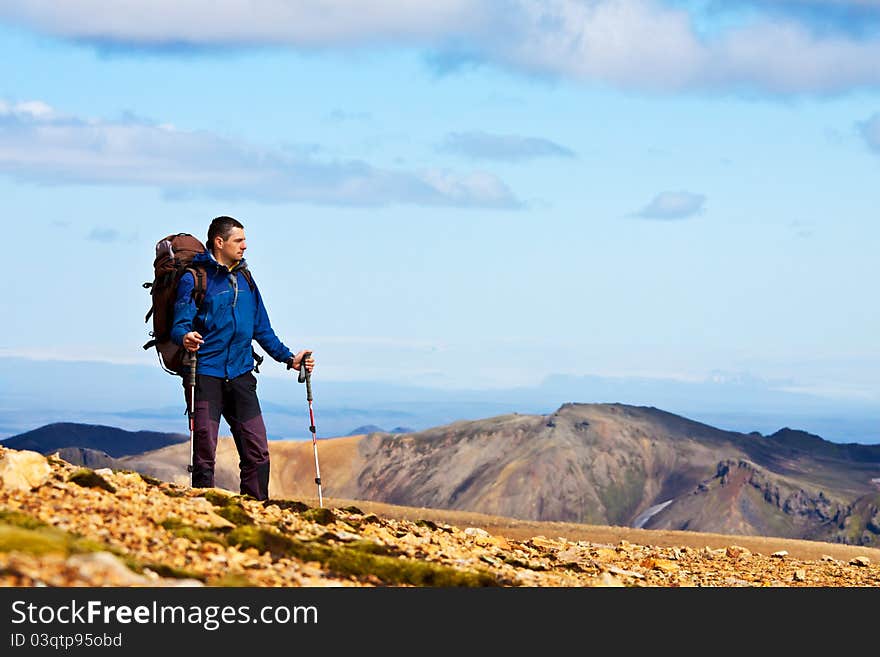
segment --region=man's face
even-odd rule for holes
[[[224,264],[231,264],[242,259],[246,248],[245,234],[243,229],[239,228],[233,228],[228,238],[224,240],[218,237],[216,241],[218,260]]]

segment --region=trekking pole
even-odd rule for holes
[[[190,456],[187,470],[191,475],[194,470],[194,408],[196,379],[197,355],[195,351],[189,352],[189,383],[190,393],[188,409],[190,436]]]
[[[307,398],[309,408],[310,422],[310,429],[312,436],[316,473],[315,482],[317,486],[319,503],[319,507],[323,507],[321,480],[319,466],[317,446],[316,428],[314,418],[312,403],[313,399],[310,381],[310,374],[304,360],[312,353],[307,351],[302,358],[298,382],[306,384]]]

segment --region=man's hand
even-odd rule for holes
[[[202,336],[197,331],[192,331],[185,334],[183,338],[183,344],[184,348],[191,352],[197,351],[203,342]]]
[[[300,350],[293,358],[289,368],[299,371],[301,367],[304,357],[306,367],[309,374],[314,370],[315,362],[311,350]]]

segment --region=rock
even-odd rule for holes
[[[735,545],[731,545],[726,548],[726,555],[730,558],[735,560],[738,559],[751,556],[751,552],[746,548]]]
[[[586,552],[575,547],[570,547],[561,551],[556,555],[558,560],[563,563],[576,563],[587,559]]]
[[[770,556],[774,558],[784,558],[788,556],[788,551],[784,550],[773,552]]]
[[[793,579],[794,581],[798,581],[802,582],[806,581],[806,569],[798,569],[794,572]]]
[[[636,578],[639,579],[644,579],[644,575],[640,573],[633,571],[628,570],[621,568],[612,565],[607,567],[607,571],[613,574],[618,575]]]
[[[53,470],[44,456],[36,452],[24,450],[19,451],[3,449],[0,453],[0,487],[12,490],[29,491],[40,486],[47,481]]]
[[[680,570],[680,566],[671,560],[663,559],[656,559],[653,565],[653,569],[666,573],[676,572],[676,571]]]
[[[538,535],[529,539],[528,543],[532,546],[539,549],[555,549],[559,547],[558,543],[542,535]]]
[[[617,555],[616,551],[610,548],[600,548],[596,550],[596,558],[605,561],[609,561],[614,559]]]
[[[871,562],[870,558],[866,556],[857,556],[849,561],[849,564],[862,567],[866,567],[870,566]]]
[[[489,538],[490,534],[486,531],[481,528],[469,527],[464,530],[465,535],[472,537],[485,538]]]
[[[603,571],[596,579],[595,587],[625,587],[622,581],[607,571]]]

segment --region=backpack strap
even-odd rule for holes
[[[251,291],[253,292],[255,288],[255,283],[252,275],[249,269],[246,266],[238,270],[245,276],[245,277]]]
[[[196,265],[190,265],[183,271],[192,273],[194,280],[194,286],[192,292],[192,297],[198,309],[204,299],[207,285],[207,274],[204,267]]]

